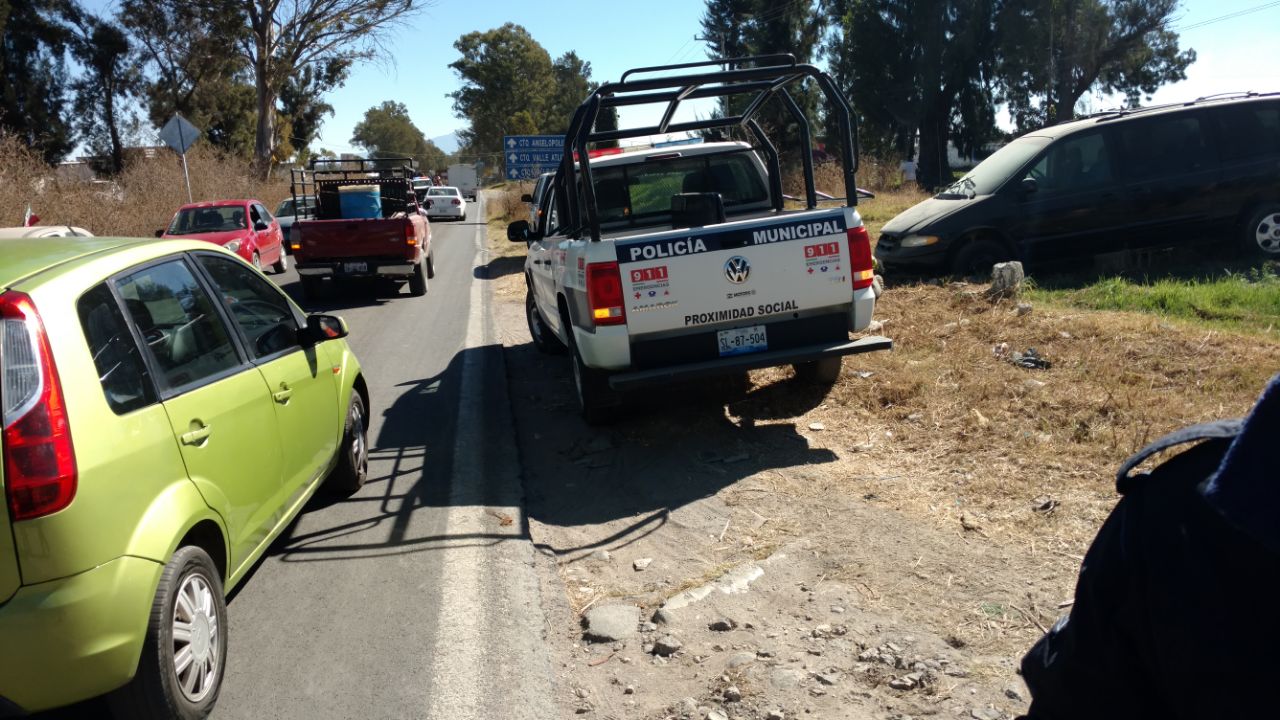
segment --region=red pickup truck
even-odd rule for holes
[[[417,200],[412,184],[414,162],[408,158],[340,159],[314,158],[308,170],[293,170],[292,192],[296,198],[314,194],[317,203],[300,214],[290,231],[289,242],[306,297],[318,296],[326,282],[336,285],[347,279],[375,277],[407,282],[413,296],[425,295],[434,270],[430,225]],[[295,207],[304,208],[305,204],[295,202]]]

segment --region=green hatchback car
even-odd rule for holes
[[[0,240],[0,405],[3,409],[0,526],[0,716],[28,713],[107,694],[117,717],[202,718],[213,709],[225,671],[228,631],[225,598],[325,480],[343,493],[356,491],[366,480],[368,390],[339,317],[304,314],[277,287],[233,254],[204,242],[74,237]]]

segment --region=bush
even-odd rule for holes
[[[180,157],[167,150],[159,150],[154,158],[136,158],[114,181],[114,185],[64,177],[48,166],[18,138],[0,133],[0,227],[20,225],[28,204],[44,225],[76,225],[101,236],[152,237],[156,229],[166,226],[177,209],[188,201]],[[243,198],[258,199],[271,210],[290,193],[288,182],[275,177],[263,183],[254,176],[249,161],[220,153],[208,147],[197,146],[186,156],[195,201]]]

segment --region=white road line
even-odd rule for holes
[[[445,543],[437,632],[431,658],[433,690],[426,717],[453,720],[488,720],[495,717],[542,720],[560,716],[554,699],[553,674],[545,640],[545,616],[541,605],[535,552],[529,539],[521,536],[523,526],[519,468],[512,441],[505,378],[484,284],[473,278],[470,290],[470,309],[462,369],[446,535],[452,539]],[[501,386],[500,407],[484,407],[486,353],[499,366],[489,369]],[[485,265],[488,254],[484,246],[485,224],[476,226],[474,268]],[[486,437],[485,412],[499,412],[505,420],[497,426],[498,437]],[[499,505],[481,505],[487,499],[499,501]],[[483,203],[478,217],[485,218]]]

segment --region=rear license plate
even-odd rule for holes
[[[368,262],[346,262],[342,264],[344,273],[363,273],[368,271]]]
[[[757,352],[767,349],[767,336],[765,326],[761,325],[718,331],[718,343],[720,356],[730,356]]]

